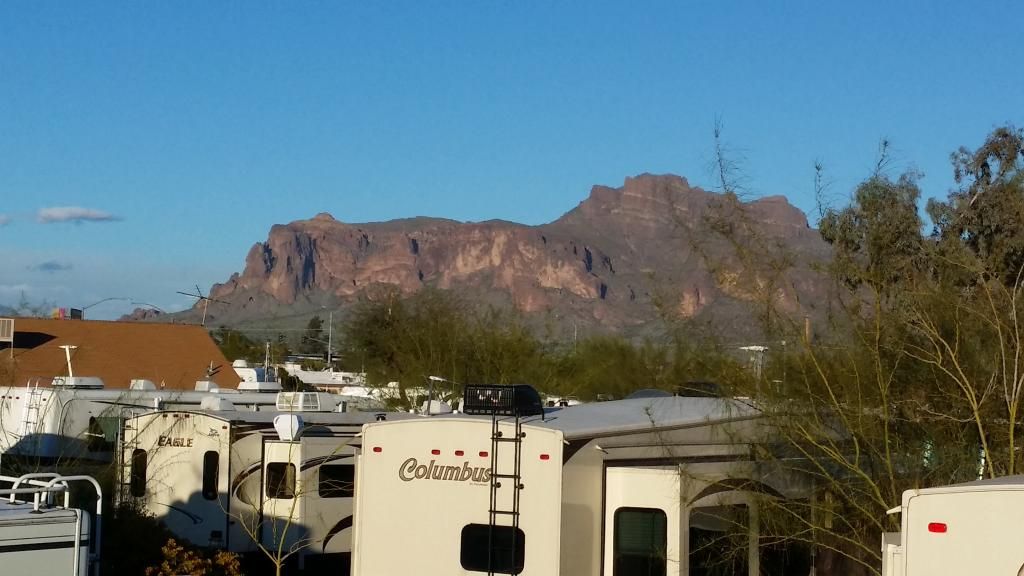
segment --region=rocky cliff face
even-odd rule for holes
[[[428,285],[509,303],[522,312],[628,331],[661,315],[742,323],[751,313],[746,305],[770,296],[777,307],[793,314],[815,315],[814,302],[822,295],[821,284],[806,264],[827,257],[827,249],[801,212],[779,196],[744,203],[692,187],[682,177],[645,175],[627,179],[621,188],[595,186],[586,200],[554,222],[536,227],[501,221],[462,223],[443,219],[421,218],[364,224],[346,224],[323,212],[311,219],[273,226],[267,240],[250,248],[244,271],[211,288],[211,296],[233,302],[229,313],[236,318],[269,313],[282,306],[303,306],[315,301],[352,301],[369,290],[386,284],[408,294]],[[786,267],[765,256],[785,252]]]

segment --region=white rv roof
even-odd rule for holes
[[[702,426],[717,423],[755,418],[761,413],[745,402],[729,399],[689,397],[657,397],[618,400],[584,404],[546,410],[544,421],[538,416],[522,420],[526,425],[560,430],[566,440],[648,432],[654,429],[671,429]],[[429,417],[436,420],[453,419],[491,420],[488,416],[457,414],[442,414]],[[388,421],[403,419],[400,413],[394,419],[389,412]],[[414,418],[427,418],[423,416],[408,415]]]
[[[758,410],[746,403],[729,399],[689,397],[658,397],[629,399],[576,405],[548,413],[544,422],[531,421],[531,425],[554,428],[562,431],[567,440],[646,431],[654,429],[679,428],[755,418],[761,414]]]
[[[360,412],[307,412],[259,411],[255,412],[235,410],[230,411],[186,410],[165,410],[146,413],[144,417],[158,417],[162,415],[178,413],[199,414],[229,422],[237,422],[253,424],[272,424],[275,417],[284,414],[291,414],[300,415],[305,424],[338,425],[360,425],[376,421],[378,414],[385,414],[386,420],[392,420],[408,418],[423,418],[422,416],[404,413]]]
[[[920,489],[907,492],[914,492],[917,494],[929,494],[963,492],[978,492],[998,490],[1024,490],[1024,475],[1014,475],[994,478],[990,478],[951,485]]]

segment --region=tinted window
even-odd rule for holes
[[[327,498],[351,498],[354,494],[354,465],[321,465],[319,470],[318,492],[320,497]]]
[[[294,498],[295,492],[295,466],[290,463],[268,463],[266,471],[266,493],[268,498],[287,499]]]
[[[689,576],[716,576],[720,574],[748,574],[748,550],[750,543],[748,508],[744,505],[722,505],[691,508],[689,515]],[[759,575],[780,574],[774,570],[779,566],[762,563]],[[795,563],[793,568],[800,568]]]
[[[666,551],[667,543],[667,517],[664,511],[658,509],[636,508],[619,508],[614,514],[614,567],[613,576],[665,576],[667,567]]]
[[[130,492],[133,497],[141,497],[145,496],[145,483],[147,475],[147,452],[142,449],[135,449],[132,453],[131,462],[130,485]]]
[[[520,529],[507,526],[492,526],[484,524],[469,524],[463,528],[461,538],[461,549],[460,558],[463,569],[473,571],[507,574],[518,574],[523,570],[524,564],[525,538],[524,532]],[[490,555],[488,546],[491,542]]]
[[[202,496],[208,500],[214,500],[218,498],[219,456],[216,451],[208,451],[204,453]]]
[[[103,451],[107,446],[103,430],[98,421],[95,417],[90,417],[87,432],[87,447],[90,452],[96,452]]]

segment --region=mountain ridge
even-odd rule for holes
[[[776,305],[787,314],[816,316],[814,302],[824,294],[823,284],[815,279],[809,263],[828,257],[828,248],[801,212],[780,195],[729,204],[729,197],[694,187],[682,176],[643,174],[626,178],[621,188],[594,185],[586,198],[549,224],[528,225],[496,219],[477,223],[423,216],[370,223],[344,223],[325,211],[309,219],[271,226],[267,239],[250,247],[243,270],[211,288],[211,297],[233,303],[229,306],[210,306],[215,322],[238,322],[276,315],[290,309],[314,311],[322,306],[346,307],[379,287],[389,287],[408,295],[426,286],[459,291],[475,300],[504,303],[531,317],[552,317],[613,332],[642,332],[645,324],[665,318],[749,324],[749,306],[769,286]],[[793,254],[794,267],[773,280],[738,259],[720,227],[741,230],[762,245],[777,245]]]

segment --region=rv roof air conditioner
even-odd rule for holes
[[[463,406],[463,412],[467,414],[480,415],[528,416],[543,415],[543,405],[539,393],[532,387],[528,385],[469,385],[465,387]]]
[[[52,385],[72,389],[103,389],[104,383],[100,377],[62,376],[53,378]]]
[[[146,379],[132,379],[130,382],[129,389],[135,391],[153,391],[157,390],[156,384],[150,380]]]
[[[433,415],[438,414],[449,414],[453,413],[453,408],[448,403],[441,400],[435,400],[430,400],[430,405],[428,409],[427,401],[424,401],[421,406],[421,413],[425,413]]]
[[[200,380],[195,382],[195,391],[202,392],[215,392],[219,391],[219,387],[217,383],[213,381],[209,380]]]
[[[274,427],[281,441],[293,441],[299,438],[301,434],[303,425],[303,419],[298,414],[285,414],[276,416],[273,421]]]

